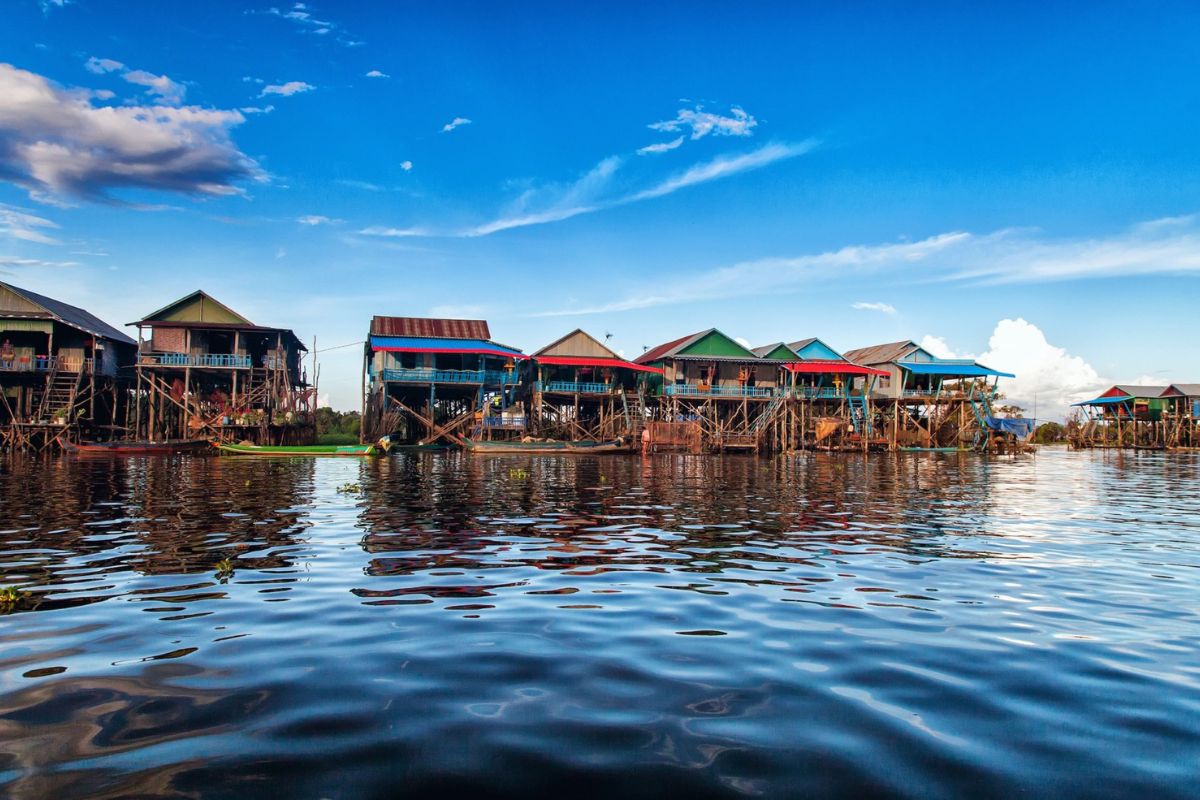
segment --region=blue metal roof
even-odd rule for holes
[[[936,360],[928,362],[896,361],[897,365],[917,375],[935,375],[949,377],[985,377],[994,376],[1014,378],[1015,374],[1001,372],[973,362],[961,361]]]
[[[1135,399],[1131,396],[1125,394],[1124,396],[1104,397],[1100,397],[1090,400],[1071,404],[1074,406],[1087,406],[1110,405],[1122,404]]]
[[[370,345],[373,350],[387,350],[409,352],[469,353],[514,358],[525,358],[521,351],[486,340],[478,339],[451,339],[431,337],[387,336],[370,336]]]

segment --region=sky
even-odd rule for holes
[[[1114,382],[1200,382],[1196,317],[1200,272],[1200,125],[1200,8],[1194,5],[883,3],[678,4],[472,3],[130,3],[95,0],[9,0],[0,34],[0,279],[83,307],[120,326],[198,288],[261,325],[290,327],[319,350],[321,400],[345,410],[359,407],[362,343],[372,315],[486,318],[497,341],[531,352],[579,326],[630,358],[656,344],[714,326],[752,346],[817,336],[839,350],[904,339],[1019,375],[1002,385],[1010,399],[1047,420]]]

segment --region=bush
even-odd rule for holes
[[[340,412],[328,407],[321,407],[316,410],[315,419],[318,436],[335,434],[351,436],[357,442],[360,430],[361,418],[360,413],[355,411],[347,412]]]
[[[1060,443],[1066,440],[1067,436],[1067,430],[1063,425],[1056,422],[1046,422],[1036,428],[1033,438],[1033,442],[1040,444],[1051,444]]]
[[[319,445],[353,445],[358,444],[358,436],[353,434],[337,433],[328,433],[326,434],[318,434],[316,442]]]

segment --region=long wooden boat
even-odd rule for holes
[[[167,455],[187,453],[203,453],[211,450],[211,443],[205,439],[190,440],[139,441],[83,442],[76,443],[63,440],[61,444],[65,452],[82,455],[131,456],[158,455]]]
[[[221,443],[217,445],[221,453],[236,456],[281,457],[365,457],[384,454],[385,449],[375,444],[357,445],[319,445],[297,446],[265,446]]]
[[[512,454],[516,453],[529,454],[579,454],[624,453],[632,452],[634,448],[632,444],[621,440],[599,441],[535,441],[531,442],[517,441],[485,441],[463,438],[463,445],[469,452],[482,453]]]

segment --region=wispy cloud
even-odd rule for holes
[[[359,235],[374,237],[393,238],[402,238],[428,236],[430,232],[423,228],[416,227],[412,228],[401,228],[382,226],[369,226],[358,231]]]
[[[27,258],[11,256],[0,256],[0,267],[45,268],[66,268],[79,266],[79,262],[73,261],[51,261],[33,258]]]
[[[42,244],[56,245],[62,243],[43,232],[47,229],[58,229],[59,225],[48,219],[33,214],[23,209],[0,203],[0,236]]]
[[[863,310],[874,311],[886,314],[893,315],[897,313],[897,309],[893,306],[889,304],[881,302],[867,302],[859,301],[852,304],[852,308],[858,310]]]
[[[452,121],[443,125],[441,132],[450,132],[461,126],[472,124],[472,120],[464,117],[455,117]]]
[[[849,280],[869,276],[880,281],[961,282],[976,285],[989,285],[1139,276],[1154,274],[1200,275],[1200,215],[1151,221],[1102,238],[1052,240],[1035,231],[1002,230],[987,234],[950,231],[913,242],[845,246],[841,249],[792,257],[758,259],[689,274],[687,282],[669,280],[630,288],[623,298],[576,308],[541,312],[533,316],[564,316],[615,312],[741,296],[754,296],[793,291],[819,281]]]
[[[129,83],[145,87],[146,93],[156,97],[163,103],[177,105],[181,103],[186,91],[186,87],[164,75],[157,75],[141,69],[131,69],[121,62],[106,58],[99,58],[92,56],[85,63],[85,68],[95,74],[118,73],[122,79]]]
[[[757,124],[757,120],[738,106],[732,106],[729,116],[704,111],[702,105],[691,109],[680,109],[675,119],[653,123],[648,126],[653,130],[668,132],[677,132],[681,130],[691,130],[690,138],[694,140],[710,135],[749,136],[752,130]]]
[[[373,69],[364,74],[366,77],[373,78],[378,78],[383,79],[390,78],[391,76],[377,69]]]
[[[680,136],[668,142],[651,144],[638,149],[637,152],[640,155],[656,154],[670,151],[676,149],[682,145],[684,141],[684,137]]]
[[[137,188],[201,195],[226,195],[240,193],[239,181],[265,179],[259,166],[232,143],[229,131],[246,120],[240,112],[192,106],[142,105],[97,106],[91,93],[59,89],[40,75],[0,63],[0,177],[27,188],[38,200],[49,201],[65,197],[112,201],[111,190]]]
[[[685,188],[720,179],[809,152],[817,144],[811,141],[791,144],[773,143],[746,153],[722,156],[698,164],[643,189],[614,194],[609,191],[611,179],[625,160],[618,156],[606,158],[576,182],[564,188],[553,187],[554,191],[544,192],[554,198],[548,205],[532,210],[527,200],[519,210],[466,231],[463,235],[482,236],[510,229],[559,221],[580,215],[648,199],[662,197]]]
[[[262,14],[280,18],[294,24],[299,33],[313,35],[323,38],[331,38],[339,44],[349,47],[361,46],[363,42],[350,38],[341,24],[317,16],[311,4],[297,2],[287,8],[271,7],[263,11],[248,10],[246,14]]]
[[[261,91],[259,97],[264,97],[270,95],[277,95],[286,97],[305,92],[311,91],[317,88],[313,85],[302,81],[289,81],[282,84],[270,84],[265,86]]]
[[[311,226],[327,225],[340,223],[342,220],[322,215],[309,214],[298,217],[296,221],[301,224]]]

